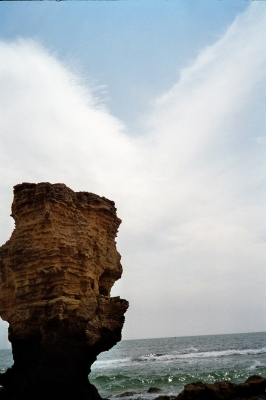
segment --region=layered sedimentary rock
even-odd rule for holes
[[[95,399],[99,397],[96,389],[89,384],[88,377],[91,365],[100,352],[108,350],[121,339],[121,331],[124,321],[124,314],[128,306],[128,302],[117,297],[110,297],[110,291],[115,281],[121,277],[122,269],[120,262],[120,256],[116,249],[115,239],[121,220],[117,217],[114,202],[91,193],[83,192],[74,192],[63,184],[38,183],[38,184],[24,183],[14,187],[14,200],[12,206],[12,215],[15,221],[15,228],[10,239],[0,249],[0,316],[9,323],[9,339],[12,345],[14,363],[13,367],[0,377],[0,384],[5,387],[15,399]]]

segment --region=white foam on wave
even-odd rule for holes
[[[264,365],[262,362],[255,360],[252,365],[247,369],[249,370],[253,370],[263,367],[265,367],[265,363]]]
[[[123,366],[121,365],[125,365],[131,362],[132,361],[130,357],[126,357],[124,358],[119,359],[101,360],[97,360],[92,366],[92,370],[94,366],[95,367],[100,368],[112,367],[116,365]]]
[[[153,393],[141,392],[139,393],[132,393],[131,395],[127,394],[125,396],[121,396],[121,394],[117,395],[116,394],[109,396],[107,396],[111,399],[115,399],[119,398],[120,399],[133,400],[137,400],[141,399],[146,400],[152,400],[159,396],[158,393]],[[160,395],[164,395],[163,394],[170,396],[176,397],[179,391],[177,391],[172,393],[168,393],[170,392],[165,393],[161,392]]]
[[[210,358],[217,357],[232,356],[236,355],[241,356],[251,355],[266,354],[266,347],[259,349],[249,349],[241,350],[231,349],[219,351],[215,351],[203,352],[185,354],[177,358]]]
[[[258,349],[246,349],[240,350],[232,349],[217,351],[195,352],[180,354],[170,355],[166,355],[157,357],[158,361],[160,359],[163,361],[168,358],[170,360],[177,358],[175,359],[180,359],[201,358],[215,358],[219,357],[232,356],[236,355],[236,356],[266,354],[266,347]]]
[[[211,358],[231,356],[244,356],[251,355],[266,354],[266,347],[258,349],[253,349],[235,350],[237,349],[219,350],[201,352],[194,348],[191,353],[171,354],[157,354],[153,353],[133,359],[131,362],[150,361],[171,361],[177,359],[205,358]]]
[[[128,357],[120,359],[102,360],[97,361],[92,365],[96,368],[105,368],[119,366],[119,367],[127,365],[134,363],[149,362],[163,362],[172,361],[180,359],[194,359],[198,358],[202,359],[223,357],[230,356],[244,356],[253,355],[266,354],[266,347],[258,349],[245,349],[239,350],[235,349],[219,350],[201,352],[196,348],[190,348],[186,350],[189,352],[184,352],[184,349],[182,352],[173,354],[162,354],[150,353],[146,355],[134,358]],[[259,367],[254,366],[254,369]]]

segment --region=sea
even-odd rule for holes
[[[266,332],[250,333],[197,336],[160,338],[154,339],[123,340],[110,350],[99,355],[97,360],[92,366],[92,370],[89,376],[90,382],[96,386],[101,396],[105,398],[124,398],[128,400],[146,399],[151,400],[161,395],[175,396],[182,391],[186,384],[197,381],[212,383],[216,381],[228,380],[235,383],[244,382],[250,375],[258,375],[266,377]],[[11,350],[0,350],[0,372],[2,373],[13,363]],[[148,392],[150,388],[158,388],[162,392]]]

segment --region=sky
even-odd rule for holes
[[[63,182],[73,190],[92,192],[115,201],[118,215],[122,220],[117,239],[117,247],[122,256],[123,276],[112,288],[112,294],[130,301],[123,330],[123,339],[128,339],[266,331],[266,264],[266,122],[265,115],[266,93],[266,1],[224,0],[92,1],[0,2],[0,244],[9,239],[14,226],[10,213],[14,185],[24,182]],[[0,348],[9,347],[6,322],[0,321]]]

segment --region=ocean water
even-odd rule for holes
[[[185,384],[195,381],[199,381],[212,383],[216,381],[229,380],[236,383],[244,382],[248,377],[255,374],[266,377],[266,332],[258,333],[235,334],[148,339],[122,341],[109,351],[101,354],[93,365],[89,379],[97,388],[101,396],[114,398],[126,392],[135,392],[128,396],[121,396],[129,399],[152,399],[158,397],[158,393],[148,394],[147,390],[151,387],[156,387],[162,390],[160,394],[173,396],[182,391]],[[0,350],[0,372],[3,372],[13,364],[11,350]]]

